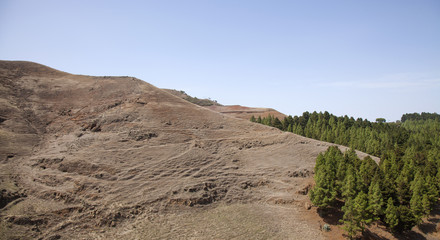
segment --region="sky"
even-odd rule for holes
[[[361,0],[357,1],[325,0],[296,1],[222,0],[92,1],[0,0],[0,60],[23,60],[37,62],[68,73],[102,76],[134,76],[158,87],[182,90],[195,97],[213,99],[225,105],[241,105],[253,107],[270,107],[288,115],[300,115],[306,111],[327,111],[338,116],[346,115],[373,121],[377,118],[384,118],[388,121],[399,120],[403,113],[424,112],[440,112],[440,0]]]

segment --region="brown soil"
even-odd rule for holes
[[[320,219],[315,208],[307,210],[305,206],[308,201],[307,192],[313,182],[312,176],[315,157],[332,144],[309,139],[262,125],[231,117],[197,106],[135,78],[129,77],[94,77],[68,74],[35,63],[0,61],[0,187],[2,192],[0,215],[0,239],[237,239],[333,239],[342,237],[342,231],[336,231],[331,234],[320,231]]]

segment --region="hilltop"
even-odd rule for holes
[[[269,115],[282,119],[287,116],[286,115],[275,110],[271,108],[263,108],[249,107],[237,105],[223,105],[219,103],[215,100],[207,99],[200,99],[196,97],[192,97],[183,91],[180,91],[172,89],[162,89],[174,95],[186,100],[190,102],[207,108],[214,111],[234,117],[243,119],[248,120],[253,116],[257,118],[259,117],[263,118],[268,117]]]
[[[205,99],[200,99],[196,97],[193,97],[189,95],[184,91],[180,91],[173,89],[161,89],[172,94],[176,96],[186,100],[197,105],[202,106],[223,106],[216,101],[217,100]]]
[[[310,209],[307,191],[311,188],[315,158],[333,144],[322,142],[222,114],[191,103],[141,80],[131,77],[99,77],[69,74],[36,63],[26,62],[0,61],[0,186],[1,190],[0,239],[53,239],[66,238],[89,239],[163,239],[231,239],[324,239],[333,237],[341,232],[324,233],[320,231],[320,219],[315,208]],[[359,152],[360,157],[367,156]]]

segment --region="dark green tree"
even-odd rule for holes
[[[394,229],[399,223],[399,218],[397,208],[393,203],[393,199],[390,197],[387,202],[387,207],[385,211],[385,222],[390,228],[394,230]]]
[[[427,196],[424,192],[424,184],[423,177],[420,172],[418,172],[411,186],[412,196],[410,202],[410,206],[416,223],[420,223],[422,220],[423,216],[425,216],[425,211],[422,200],[423,200],[424,194],[427,198]]]
[[[395,228],[398,232],[402,232],[407,230],[411,230],[416,224],[417,226],[418,221],[417,217],[414,216],[413,212],[408,206],[404,205],[400,205],[397,209],[398,214],[399,218],[399,222],[397,226]]]
[[[424,194],[422,200],[422,204],[423,212],[425,216],[428,216],[431,210],[431,203],[427,194]]]
[[[378,167],[375,161],[370,157],[366,157],[361,163],[359,171],[359,179],[361,183],[361,185],[359,186],[362,191],[367,192],[373,178]]]
[[[361,231],[364,232],[365,227],[372,222],[372,218],[367,209],[368,207],[368,199],[367,194],[361,191],[362,192],[359,192],[354,201],[354,208],[357,216],[361,227]]]
[[[350,239],[353,239],[362,228],[361,229],[361,224],[360,219],[358,215],[358,211],[355,208],[354,200],[352,199],[348,199],[345,201],[345,205],[341,208],[344,213],[342,221],[344,224],[343,228],[347,233]]]
[[[383,208],[384,202],[380,187],[379,181],[377,180],[370,185],[368,193],[368,205],[367,209],[370,214],[371,214],[373,222],[374,221],[379,220],[380,217],[383,213]]]
[[[424,181],[424,189],[425,189],[428,200],[430,202],[430,206],[434,205],[436,203],[439,196],[439,192],[438,185],[437,187],[438,182],[436,182],[436,178],[428,174],[428,175],[425,176]]]
[[[315,170],[315,174],[314,178],[316,183],[314,187],[310,192],[310,198],[313,204],[317,206],[322,209],[324,209],[330,206],[335,202],[337,193],[334,184],[334,180],[330,179],[334,174],[331,173],[332,171],[330,164],[331,161],[323,154],[319,154],[316,163]]]
[[[386,121],[386,119],[384,118],[376,118],[376,122],[379,123],[385,123]]]
[[[357,186],[356,182],[356,177],[354,168],[352,165],[348,165],[347,173],[346,174],[342,188],[342,196],[346,201],[349,199],[353,199],[355,198],[357,194],[357,190],[356,186]]]
[[[276,117],[271,119],[273,120],[272,121],[270,125],[277,128],[281,130],[283,130],[283,125],[281,121]]]

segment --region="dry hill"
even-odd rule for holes
[[[274,109],[270,108],[263,108],[247,107],[238,105],[234,105],[220,106],[213,105],[211,106],[206,106],[206,108],[210,109],[217,112],[238,118],[244,119],[245,120],[249,120],[253,116],[256,118],[260,117],[262,118],[267,117],[270,115],[278,118],[281,120],[285,117],[287,116],[279,112]]]
[[[327,148],[330,144],[279,131],[275,129],[215,112],[193,104],[138,79],[130,77],[96,77],[68,74],[35,63],[0,61],[0,187],[2,192],[0,204],[0,239],[228,239],[319,239],[332,238],[339,232],[325,233],[320,231],[316,209],[308,210],[303,206],[309,202],[306,193],[312,182],[312,172],[316,156]]]
[[[209,99],[199,99],[196,97],[192,97],[187,94],[183,91],[179,91],[172,89],[162,89],[174,95],[193,103],[207,108],[214,111],[234,117],[243,119],[248,120],[253,116],[256,118],[260,117],[262,118],[267,117],[270,115],[277,117],[281,120],[287,116],[279,112],[274,109],[270,108],[262,108],[248,107],[237,105],[221,105],[216,101]]]
[[[200,106],[214,106],[212,105],[219,106],[223,106],[216,101],[217,100],[205,99],[200,99],[196,97],[193,97],[189,95],[185,92],[172,89],[161,89],[163,90],[174,95],[186,100],[192,103],[196,104]]]

